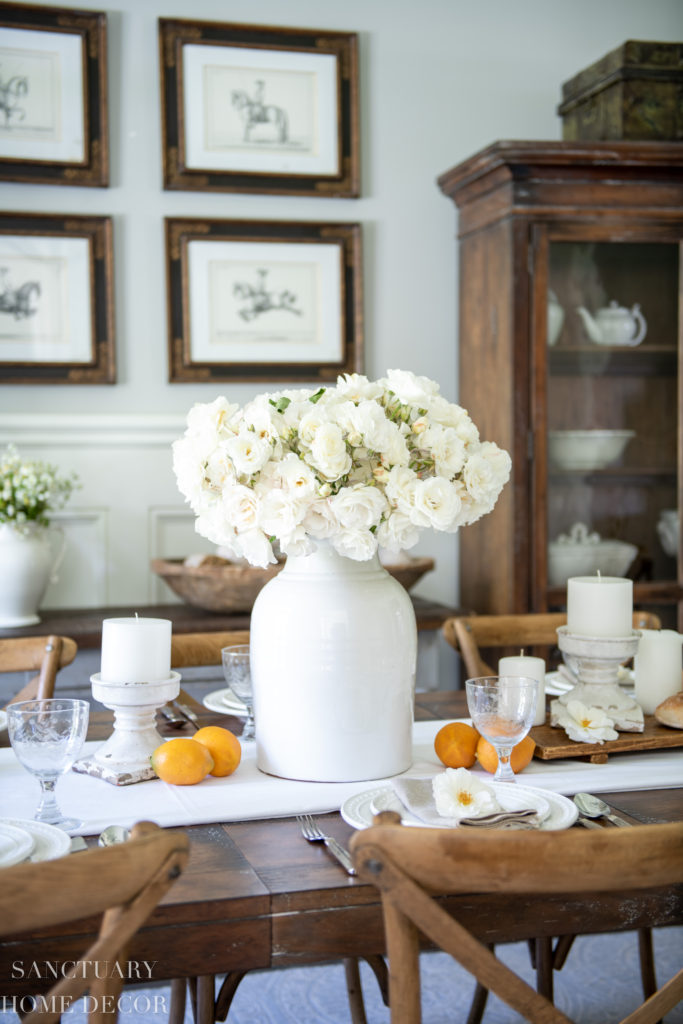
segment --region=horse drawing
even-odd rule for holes
[[[245,90],[233,90],[231,98],[232,105],[244,119],[243,141],[248,142],[260,142],[275,141],[279,143],[285,143],[288,139],[288,117],[286,112],[282,107],[264,102],[264,83],[260,80],[255,83],[254,95],[250,96]],[[256,132],[256,138],[252,138],[252,133],[258,128],[265,128],[265,138],[261,131]]]
[[[295,308],[296,297],[290,290],[285,289],[280,292],[266,290],[265,280],[268,272],[266,269],[261,268],[256,271],[258,280],[255,286],[246,282],[235,282],[233,292],[238,298],[247,300],[248,304],[238,310],[238,315],[248,323],[263,314],[275,310],[282,310],[298,316],[302,316],[302,310]]]
[[[25,119],[25,112],[19,105],[20,99],[28,94],[28,77],[19,75],[15,75],[5,82],[0,77],[0,110],[4,115],[5,127],[10,127],[12,120],[19,122]]]
[[[25,319],[35,314],[38,310],[37,301],[41,291],[40,283],[36,281],[29,281],[14,289],[7,285],[0,292],[0,312],[12,314],[16,320]]]

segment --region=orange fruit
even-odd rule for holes
[[[226,728],[218,726],[207,726],[198,730],[193,737],[194,741],[203,744],[208,750],[213,760],[214,764],[210,774],[217,777],[224,777],[230,775],[235,771],[241,760],[241,746],[237,737]]]
[[[175,738],[161,744],[153,753],[150,759],[152,767],[159,778],[166,782],[176,785],[193,785],[203,780],[213,768],[213,760],[206,746],[190,738]]]
[[[536,744],[532,737],[528,735],[513,747],[510,759],[512,771],[516,774],[522,771],[532,760]],[[498,758],[495,748],[482,736],[477,743],[476,752],[476,757],[480,765],[489,773],[494,774],[498,766]]]
[[[462,722],[452,722],[442,727],[436,735],[434,742],[434,748],[438,757],[445,766],[452,768],[470,768],[475,762],[477,743],[480,737],[476,729],[470,725]]]

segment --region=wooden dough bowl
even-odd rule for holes
[[[249,612],[261,588],[283,568],[284,562],[263,569],[246,565],[238,565],[227,562],[197,566],[187,566],[182,559],[156,559],[151,562],[152,568],[179,597],[189,604],[206,610],[220,612]],[[404,563],[386,566],[388,572],[409,591],[423,575],[434,568],[435,563],[433,558],[416,558]]]

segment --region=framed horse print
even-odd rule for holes
[[[107,18],[105,13],[2,2],[0,6],[0,180],[46,184],[107,187],[109,181],[107,110]]]
[[[169,382],[262,381],[272,382],[305,381],[315,383],[334,381],[339,373],[362,372],[361,239],[360,224],[176,219],[165,220],[168,288]]]
[[[166,189],[353,197],[359,196],[359,151],[357,37],[355,33],[168,19],[159,19],[162,119],[163,181]]]
[[[112,384],[116,380],[114,343],[112,223],[109,217],[20,213],[0,214],[0,383],[35,384]]]

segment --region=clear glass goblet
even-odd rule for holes
[[[64,816],[56,801],[55,789],[58,778],[67,771],[78,757],[86,737],[89,715],[89,705],[87,701],[70,699],[42,699],[21,702],[7,706],[9,740],[21,765],[38,778],[41,788],[41,798],[34,815],[35,820],[54,825],[66,831],[76,828],[81,824],[78,820]]]
[[[252,739],[255,735],[255,726],[253,706],[252,685],[250,666],[250,650],[249,645],[234,645],[222,649],[222,660],[224,677],[228,685],[236,696],[245,703],[247,714],[241,735],[241,739]]]
[[[468,706],[473,725],[494,747],[498,756],[498,765],[493,780],[500,782],[515,782],[516,778],[511,768],[510,759],[512,748],[526,736],[530,729],[535,715],[538,681],[529,677],[515,676],[491,676],[465,680]]]

